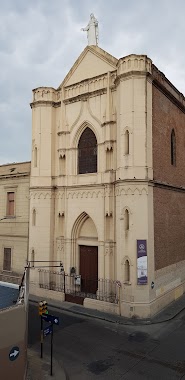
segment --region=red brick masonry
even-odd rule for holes
[[[185,189],[185,109],[183,110],[183,104],[180,108],[173,99],[169,98],[167,94],[153,84],[153,120],[152,124],[153,138],[153,156],[154,178],[154,234],[155,266],[156,270],[178,262],[185,259],[185,192],[182,187]],[[176,140],[176,166],[171,165],[171,132],[173,128],[175,130]]]

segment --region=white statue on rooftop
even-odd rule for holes
[[[88,45],[98,45],[99,32],[98,29],[98,22],[93,13],[91,13],[90,16],[90,20],[87,26],[86,27],[81,29],[83,31],[87,31]]]

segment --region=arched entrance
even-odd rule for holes
[[[72,231],[72,259],[73,267],[75,270],[75,276],[79,281],[75,283],[75,294],[70,291],[66,296],[66,301],[73,302],[82,303],[87,294],[91,294],[94,298],[98,289],[98,237],[96,227],[92,219],[84,211],[78,218],[74,224]]]

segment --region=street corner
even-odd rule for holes
[[[40,356],[39,352],[35,349],[28,348],[27,352],[28,356],[28,364],[27,375],[26,380],[47,380],[51,379],[50,372],[50,360],[49,356],[45,354],[43,359],[40,358]],[[68,378],[66,374],[64,369],[63,369],[55,358],[53,358],[53,367],[54,367],[52,379],[55,380],[68,380]]]

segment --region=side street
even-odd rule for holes
[[[185,336],[185,311],[182,304],[177,305],[176,310],[172,304],[160,317],[151,323],[135,321],[126,321],[122,317],[122,324],[120,320],[116,322],[111,316],[105,313],[95,312],[90,316],[91,310],[84,310],[82,306],[77,305],[71,306],[71,304],[64,302],[61,307],[58,305],[52,306],[52,301],[48,306],[49,311],[60,319],[60,325],[55,328],[53,346],[55,362],[53,368],[55,379],[62,379],[59,368],[61,367],[64,372],[64,376],[71,380],[94,380],[98,378],[102,380],[110,379],[114,378],[115,380],[126,379],[124,380],[167,379],[173,380],[185,378],[184,349],[183,351]],[[35,299],[35,302],[30,301],[29,313],[29,359],[30,371],[35,368],[40,368],[40,376],[47,376],[42,379],[49,379],[50,342],[46,339],[44,343],[43,355],[44,359],[42,363],[39,358],[40,352],[40,336],[39,338],[40,327],[38,313],[38,306]],[[38,379],[33,377],[31,380]]]

